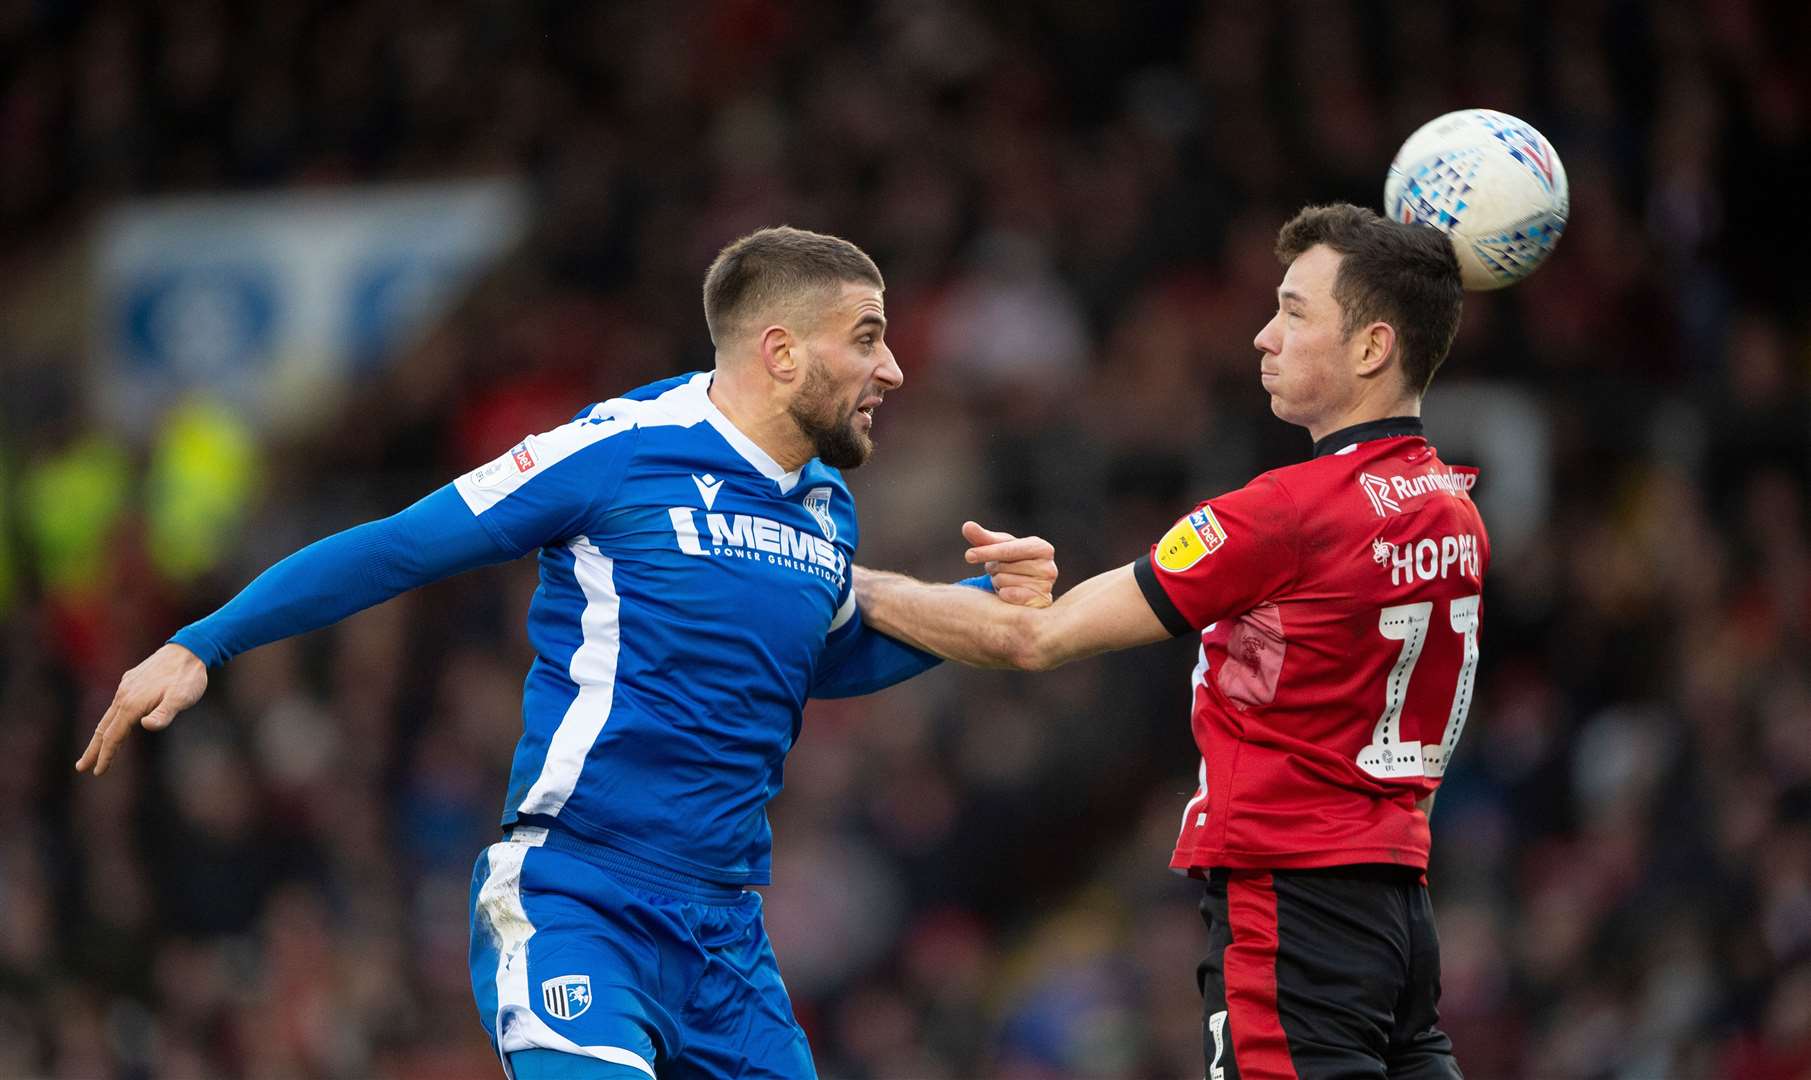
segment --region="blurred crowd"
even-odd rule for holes
[[[1481,104],[1530,119],[1556,144],[1572,177],[1573,221],[1552,262],[1522,286],[1470,297],[1459,341],[1428,402],[1429,429],[1448,459],[1483,465],[1479,496],[1498,544],[1486,595],[1478,700],[1434,816],[1433,893],[1445,957],[1444,1019],[1470,1077],[1802,1079],[1811,1075],[1811,236],[1811,8],[1759,0],[1514,0],[1139,4],[703,0],[695,3],[15,2],[0,13],[0,821],[0,1077],[459,1077],[497,1075],[466,985],[466,894],[474,855],[493,839],[518,720],[531,560],[440,583],[311,636],[250,652],[215,673],[206,701],[95,782],[69,772],[123,670],[302,542],[401,506],[593,400],[710,362],[697,286],[714,250],[752,227],[783,222],[844,234],[872,252],[888,278],[889,336],[907,377],[876,422],[880,453],[856,474],[866,564],[959,577],[963,518],[1054,540],[1067,584],[1131,559],[1194,503],[1307,454],[1307,437],[1268,415],[1250,339],[1273,310],[1275,228],[1306,201],[1376,202],[1395,146],[1438,112]],[[1185,722],[1193,647],[1181,641],[1035,676],[941,670],[874,698],[812,705],[777,803],[768,926],[824,1076],[855,1078],[1200,1077],[1197,886],[1164,869],[1197,762]],[[88,301],[68,262],[94,213],[133,196],[498,174],[524,175],[536,191],[536,233],[428,336],[361,380],[345,410],[303,435],[267,438],[194,401],[149,442],[121,437],[96,418],[80,313]],[[192,470],[232,497],[194,507]]]

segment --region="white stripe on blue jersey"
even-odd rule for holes
[[[529,610],[529,636],[538,654],[524,690],[524,732],[516,751],[504,821],[557,819],[563,828],[687,873],[730,885],[767,882],[771,847],[764,805],[781,787],[783,759],[793,742],[828,635],[853,633],[859,623],[848,579],[858,534],[854,505],[839,472],[815,460],[787,472],[736,428],[709,400],[710,374],[702,373],[657,383],[592,407],[565,426],[527,440],[454,484],[482,526],[513,552],[540,548],[541,583]]]
[[[555,731],[539,776],[518,808],[519,813],[557,815],[575,788],[587,755],[609,717],[612,706],[620,641],[619,600],[612,578],[612,561],[581,535],[568,545],[574,556],[574,575],[587,601],[580,620],[584,643],[574,652],[567,673],[579,689]]]

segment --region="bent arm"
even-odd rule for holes
[[[876,629],[926,651],[975,667],[1045,670],[1084,657],[1164,640],[1173,636],[1149,605],[1129,564],[1082,582],[1045,609],[1012,606],[990,596],[956,586],[926,584],[902,575],[856,568],[856,598],[865,618]]]
[[[822,655],[810,694],[814,698],[845,698],[875,693],[921,674],[942,662],[944,657],[914,647],[879,632],[863,617],[852,591],[847,603],[850,619],[846,625],[834,629]],[[989,577],[979,576],[956,582],[957,586],[991,593],[993,587]]]
[[[408,590],[475,567],[509,560],[515,556],[492,537],[449,483],[396,515],[345,530],[305,547],[269,568],[220,609],[183,629],[171,638],[212,668],[253,647],[326,626]]]

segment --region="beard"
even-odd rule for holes
[[[798,393],[788,407],[789,414],[813,446],[815,456],[826,464],[839,469],[853,469],[864,463],[872,453],[873,443],[869,435],[856,431],[853,424],[855,413],[853,406],[838,400],[834,384],[820,363],[812,362]]]

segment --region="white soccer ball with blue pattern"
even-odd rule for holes
[[[1486,109],[1466,109],[1442,115],[1414,132],[1399,150],[1385,180],[1384,207],[1387,215],[1405,223],[1423,222],[1440,228],[1452,237],[1466,289],[1488,290],[1510,285],[1528,276],[1548,257],[1564,231],[1569,213],[1569,190],[1565,170],[1551,144],[1535,127],[1511,115]]]

